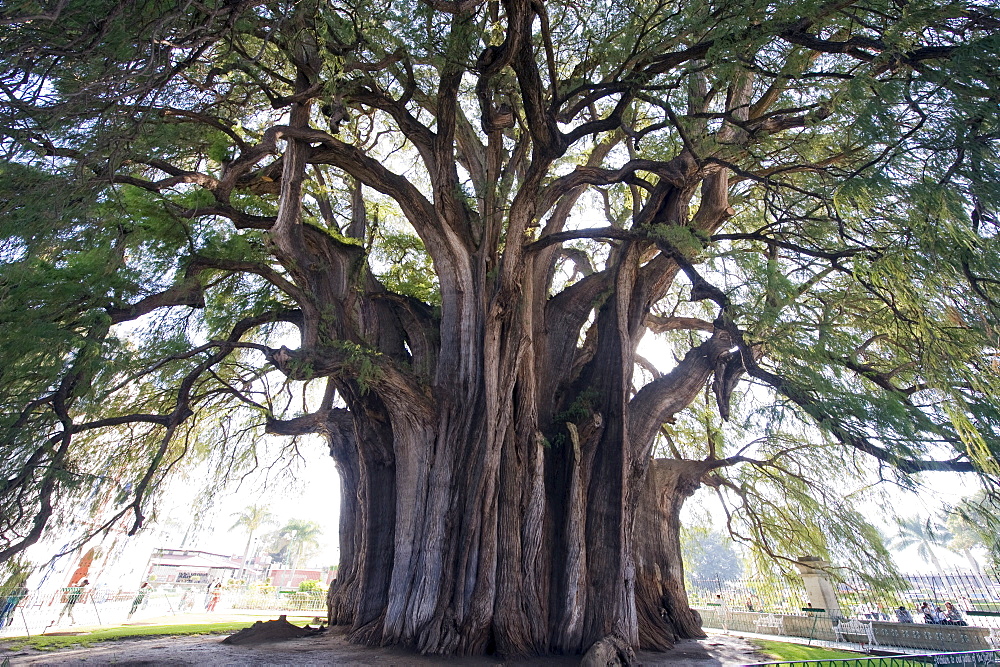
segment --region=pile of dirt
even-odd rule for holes
[[[323,627],[315,628],[308,626],[300,627],[288,622],[286,615],[281,615],[278,620],[272,620],[265,622],[257,621],[252,625],[222,640],[223,644],[241,645],[265,643],[312,636],[323,632],[327,629]]]

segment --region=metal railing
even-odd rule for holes
[[[131,618],[137,620],[147,617],[176,613],[178,599],[151,588],[139,598],[139,591],[121,592],[112,592],[104,590],[63,589],[49,594],[30,593],[12,600],[10,596],[1,597],[0,637],[32,635],[79,626],[106,625],[122,624]],[[75,593],[77,598],[70,604],[70,599]]]
[[[878,583],[851,577],[832,581],[839,609],[810,608],[802,582],[745,579],[728,581],[717,579],[688,581],[690,605],[701,612],[704,627],[726,631],[803,639],[810,643],[835,645],[865,651],[880,647],[918,651],[982,651],[1000,648],[1000,577],[997,572],[946,572],[932,575],[907,575],[895,580]],[[944,617],[944,612],[951,612],[950,618]]]
[[[892,620],[898,607],[909,610],[917,624],[923,621],[923,614],[915,613],[925,601],[933,609],[937,607],[944,609],[947,602],[951,602],[966,615],[987,616],[1000,613],[1000,572],[993,570],[974,571],[947,571],[931,574],[907,574],[896,580],[876,581],[854,576],[845,576],[832,582],[842,614],[848,617],[865,617],[871,620]],[[693,578],[686,582],[689,599],[694,608],[725,603],[729,608],[757,612],[794,613],[807,605],[807,595],[801,580],[793,578],[785,580],[750,578],[727,580],[719,578]]]
[[[955,652],[909,655],[885,656],[851,659],[832,659],[755,663],[749,667],[874,667],[921,667],[925,665],[967,667],[979,667],[996,666],[1000,657],[1000,652],[994,650],[984,651]]]
[[[821,609],[804,608],[794,612],[754,612],[717,607],[699,608],[705,628],[740,634],[772,636],[779,638],[794,638],[810,644],[842,648],[856,651],[891,650],[931,652],[986,651],[1000,647],[1000,625],[953,625],[914,623],[834,616]]]
[[[156,616],[234,611],[306,612],[321,616],[326,614],[325,592],[317,591],[286,594],[237,589],[223,590],[213,606],[212,596],[204,586],[185,588],[150,587],[140,600],[138,591],[122,591],[112,592],[105,589],[84,590],[72,605],[67,606],[70,596],[79,589],[66,589],[46,594],[33,593],[13,596],[0,592],[0,637],[32,635],[55,631],[64,631],[76,626],[107,626],[139,621]]]

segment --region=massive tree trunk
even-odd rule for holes
[[[680,511],[684,500],[696,490],[706,469],[706,463],[656,458],[651,464],[643,486],[634,532],[635,537],[637,606],[639,617],[639,638],[642,649],[663,650],[670,648],[677,639],[703,637],[700,615],[689,607],[684,582],[684,575],[679,535],[680,527]]]
[[[311,306],[304,309],[303,347],[271,354],[273,362],[290,377],[323,373],[346,403],[353,426],[352,438],[328,433],[348,497],[343,515],[342,579],[329,594],[331,623],[350,623],[354,640],[409,645],[427,653],[520,655],[580,652],[609,635],[626,646],[668,648],[675,638],[698,635],[697,623],[684,600],[677,540],[677,511],[698,478],[692,473],[669,483],[658,503],[645,501],[648,469],[656,429],[694,399],[733,346],[725,331],[716,331],[679,361],[675,369],[636,391],[633,385],[636,354],[650,304],[660,299],[686,260],[650,239],[632,238],[613,247],[606,267],[550,300],[552,253],[508,245],[499,255],[479,252],[470,238],[439,231],[469,228],[444,193],[434,205],[410,193],[422,210],[440,221],[426,236],[441,284],[441,313],[429,315],[413,303],[394,299],[359,301],[351,290],[354,249],[283,222],[298,212],[283,208],[271,233],[296,281],[310,285]],[[663,182],[638,214],[648,225],[683,220],[701,174],[683,154],[676,162],[678,182]],[[294,162],[305,141],[291,139],[286,153],[282,189],[292,193],[305,165]],[[535,200],[517,198],[499,225],[524,229],[534,217]],[[709,230],[725,218],[717,212],[725,198],[703,188],[699,215]],[[635,541],[635,525],[663,519],[663,547]],[[550,220],[548,234],[557,233],[564,219]],[[358,340],[351,344],[327,345],[324,340]],[[650,562],[660,575],[649,577]]]
[[[705,463],[678,462],[675,470],[658,461],[647,475],[654,427],[693,400],[731,344],[719,333],[688,354],[673,371],[632,396],[633,332],[627,315],[640,277],[639,249],[620,252],[619,297],[601,305],[596,324],[600,341],[570,386],[562,386],[558,394],[543,395],[540,388],[553,380],[536,374],[535,355],[541,353],[525,308],[511,309],[498,318],[481,315],[488,333],[482,334],[476,375],[426,393],[412,392],[402,384],[390,385],[399,397],[383,401],[341,385],[355,426],[353,438],[331,438],[331,449],[344,476],[348,510],[342,513],[342,536],[355,542],[342,547],[341,578],[330,594],[331,622],[351,625],[353,639],[373,644],[405,644],[429,653],[522,655],[581,652],[603,637],[615,636],[628,645],[667,650],[677,638],[701,636],[697,615],[687,607],[679,549],[679,509],[697,485]],[[345,479],[357,469],[358,482]],[[351,442],[353,449],[334,445]]]
[[[680,559],[678,514],[684,499],[696,488],[703,466],[681,462],[654,461],[633,507],[626,507],[625,481],[634,466],[616,461],[596,467],[601,417],[580,428],[569,422],[566,437],[551,445],[540,436],[525,439],[505,438],[491,467],[486,456],[469,456],[475,443],[449,435],[429,442],[413,439],[421,451],[408,462],[397,456],[395,467],[366,461],[359,466],[363,483],[352,488],[345,480],[340,574],[330,596],[330,623],[351,624],[354,638],[369,643],[402,643],[433,653],[528,655],[551,652],[578,653],[606,635],[617,635],[634,646],[665,650],[678,638],[701,636],[697,614],[688,608]]]

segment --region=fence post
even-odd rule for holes
[[[89,596],[92,603],[94,607],[96,616],[98,621],[98,625],[103,625],[100,616],[95,595],[91,594]]]
[[[20,608],[19,611],[22,617],[22,621],[24,624],[26,632],[26,636],[30,639],[31,636],[27,621],[24,612],[23,608]]]
[[[176,615],[176,613],[173,608],[169,597],[164,590],[163,592],[162,590],[162,595],[163,595],[168,604],[168,608],[170,609],[171,615]]]
[[[810,606],[824,608],[832,620],[842,616],[835,592],[825,568],[831,564],[816,556],[804,556],[797,559],[796,566],[799,570],[806,592]]]

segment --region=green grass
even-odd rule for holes
[[[39,650],[55,650],[67,648],[71,646],[88,646],[98,642],[109,641],[138,637],[177,636],[201,634],[223,634],[232,633],[252,625],[252,621],[172,625],[128,626],[120,626],[105,628],[81,635],[59,635],[53,636],[39,635],[31,637],[17,637],[7,640],[7,648],[14,650],[30,647]],[[306,625],[308,619],[294,623],[298,625]]]
[[[836,659],[855,659],[879,657],[861,653],[835,650],[789,643],[755,639],[749,639],[751,643],[758,647],[759,652],[767,656],[772,660],[788,662],[813,660]],[[894,664],[904,667],[926,667],[926,663],[914,661],[905,660],[905,656],[892,656],[895,660]]]
[[[794,661],[832,659],[852,659],[870,657],[865,654],[845,651],[835,650],[790,643],[754,639],[750,642],[757,646],[761,653],[776,661]]]

